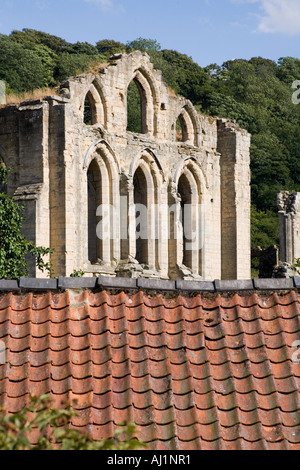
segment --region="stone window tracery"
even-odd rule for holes
[[[89,90],[85,96],[84,100],[83,109],[83,122],[87,125],[92,125],[99,124],[106,127],[106,108],[102,92],[97,82],[95,80],[91,85]]]
[[[135,113],[137,117],[137,120],[140,119],[140,124],[138,124],[140,132],[138,133],[154,135],[156,131],[156,111],[157,103],[156,92],[152,84],[150,79],[144,71],[139,69],[135,71],[133,78],[131,80],[127,89],[127,107],[131,106],[133,96],[135,96]],[[127,131],[136,132],[137,124],[133,129],[132,124],[131,110],[127,109]],[[139,105],[137,105],[137,101],[139,101]],[[137,99],[139,95],[139,100]]]
[[[109,266],[118,261],[120,257],[120,206],[119,177],[118,170],[113,156],[103,141],[98,147],[91,156],[91,160],[87,168],[87,220],[88,254],[88,260],[90,264],[102,266],[104,265]]]
[[[102,259],[102,241],[98,238],[96,233],[97,229],[97,225],[99,221],[99,217],[97,217],[97,209],[101,203],[102,198],[101,195],[101,176],[100,169],[95,159],[91,163],[87,172],[87,182],[88,204],[88,260],[92,263],[96,263],[97,261]]]
[[[195,124],[192,116],[191,115],[190,111],[186,105],[182,109],[176,120],[176,121],[172,128],[174,135],[174,140],[177,142],[181,142],[188,143],[192,145],[197,145],[197,133]]]
[[[202,259],[203,237],[204,221],[201,177],[196,164],[191,160],[187,159],[184,163],[177,180],[177,190],[176,203],[177,207],[175,220],[176,228],[176,248],[177,266],[187,275],[186,269],[189,271],[191,276],[202,276]]]

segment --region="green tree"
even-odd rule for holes
[[[251,247],[253,248],[260,247],[264,250],[274,245],[279,245],[279,219],[278,215],[273,212],[269,210],[265,211],[258,211],[253,204],[251,207]]]
[[[200,105],[204,108],[207,107],[210,99],[210,95],[213,90],[211,87],[209,77],[205,70],[197,64],[189,57],[176,51],[168,50],[163,50],[158,54],[157,50],[151,55],[155,68],[161,67],[164,79],[169,86],[178,94],[184,96],[188,99],[195,105]],[[157,60],[160,54],[160,60]]]
[[[279,79],[284,82],[290,87],[295,80],[300,80],[300,59],[289,57],[283,57],[278,59],[278,66],[276,74]]]
[[[76,54],[83,54],[87,55],[96,56],[98,55],[98,51],[97,47],[92,45],[87,42],[78,42],[73,45],[69,52],[72,52]]]
[[[287,164],[289,155],[286,149],[277,136],[269,132],[256,134],[252,136],[251,151],[252,191],[252,195],[257,207],[261,210],[270,210],[277,211],[276,200],[277,202],[277,193],[283,188],[292,189],[293,183],[290,176],[290,172]]]
[[[59,37],[46,33],[31,29],[25,28],[21,31],[15,30],[11,32],[10,38],[16,42],[26,47],[31,47],[38,44],[43,44],[56,53],[69,52],[73,48],[72,44]]]
[[[129,85],[127,91],[127,109],[128,107],[127,116],[127,130],[136,133],[141,133],[142,131],[141,103],[141,99],[139,91],[137,86],[133,80]]]
[[[19,279],[20,277],[28,275],[28,263],[25,257],[29,254],[33,256],[39,269],[48,271],[51,275],[51,262],[44,262],[44,256],[52,253],[52,249],[37,246],[33,243],[27,240],[22,234],[22,223],[24,219],[23,210],[22,206],[15,203],[12,197],[4,193],[0,193],[0,279]],[[0,165],[0,182],[7,183],[8,170]]]
[[[72,418],[77,415],[70,406],[61,409],[53,407],[48,395],[43,395],[39,397],[30,396],[30,404],[19,412],[11,414],[7,414],[4,409],[0,414],[0,450],[37,450],[41,451],[46,450],[61,450],[65,451],[72,450],[118,450],[123,451],[143,449],[147,446],[135,437],[135,425],[132,423],[121,423],[112,438],[95,441],[87,434],[71,427]],[[34,431],[38,431],[38,438],[36,443],[32,444],[29,439],[29,434]]]
[[[143,52],[146,52],[150,54],[161,50],[161,46],[158,42],[158,41],[154,39],[150,39],[142,38],[141,37],[131,41],[127,42],[127,49],[129,52],[135,50],[139,50]]]
[[[49,74],[49,63],[52,59],[49,54],[46,60],[46,49],[28,49],[21,45],[13,41],[6,36],[0,34],[0,79],[4,80],[9,86],[9,88],[16,92],[22,92],[31,90],[49,85],[49,81],[52,82],[51,72]]]
[[[102,55],[107,59],[111,56],[115,54],[122,53],[126,51],[126,45],[120,42],[118,42],[113,40],[103,39],[105,40],[101,40],[96,43],[96,47],[98,51],[98,53]]]
[[[54,77],[56,81],[61,82],[72,76],[77,75],[84,72],[99,60],[98,56],[89,55],[85,54],[71,54],[67,52],[64,52],[58,55],[54,72]]]

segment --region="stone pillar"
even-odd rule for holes
[[[249,279],[251,276],[251,253],[250,230],[250,208],[251,204],[250,183],[250,135],[246,131],[239,128],[237,124],[223,119],[218,119],[218,151],[221,155],[220,163],[221,171],[221,218],[222,256],[222,279],[226,280],[235,279]]]
[[[33,102],[20,106],[19,111],[19,159],[20,163],[19,185],[14,194],[14,199],[24,205],[24,211],[25,219],[22,226],[22,232],[27,239],[39,246],[50,247],[50,231],[49,196],[49,164],[48,139],[49,107],[47,102]],[[29,258],[30,275],[34,277],[46,277],[49,273],[43,273],[37,269],[33,259]]]
[[[280,224],[280,261],[284,263],[293,264],[297,258],[300,258],[300,193],[294,192],[282,191],[278,194],[277,201]]]
[[[65,129],[65,105],[59,100],[54,99],[50,102],[49,125],[49,150],[50,172],[49,177],[51,190],[49,195],[50,211],[50,225],[51,229],[50,244],[51,248],[55,250],[51,258],[55,275],[60,275],[65,276],[70,274],[66,266],[66,254],[67,250],[66,243],[66,179],[65,156],[66,134]]]

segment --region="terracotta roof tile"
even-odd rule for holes
[[[300,449],[299,383],[300,365],[293,361],[294,341],[300,340],[300,317],[299,294],[295,291],[262,295],[258,293],[223,295],[149,295],[142,291],[131,294],[121,292],[113,294],[109,291],[93,292],[87,290],[45,294],[21,293],[8,293],[0,295],[0,338],[6,345],[7,363],[0,366],[0,404],[12,413],[25,406],[30,394],[50,393],[58,406],[70,401],[79,414],[73,421],[73,425],[89,431],[96,440],[112,436],[117,424],[125,420],[132,420],[136,423],[139,438],[147,442],[152,449],[205,449]]]

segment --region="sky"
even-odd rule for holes
[[[0,34],[8,34],[15,29],[31,28],[61,37],[69,42],[88,42],[93,44],[102,39],[111,39],[125,43],[140,37],[157,40],[163,49],[171,49],[186,54],[203,67],[213,63],[221,64],[227,60],[242,58],[247,59],[258,56],[277,61],[281,57],[289,56],[300,58],[299,42],[300,38],[300,0],[86,0],[0,0]]]

